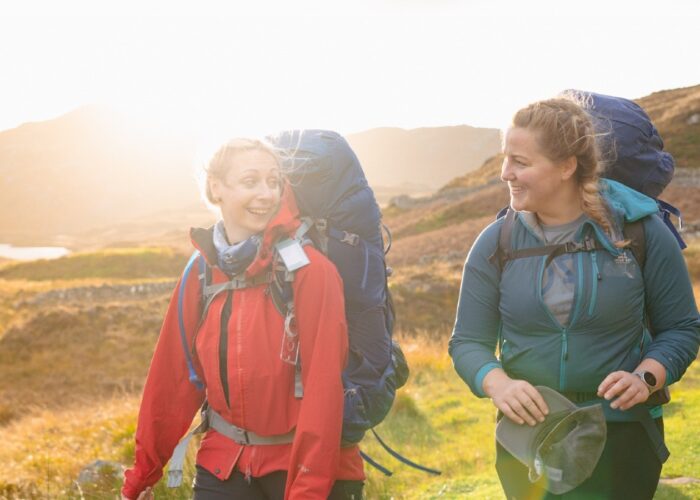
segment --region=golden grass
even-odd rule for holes
[[[187,261],[188,256],[175,252],[172,248],[151,247],[139,248],[107,249],[94,252],[77,253],[57,259],[25,262],[6,263],[0,266],[0,278],[12,280],[16,279],[27,280],[70,280],[96,278],[117,279],[135,279],[171,277],[177,277]]]
[[[126,463],[133,458],[133,435],[138,398],[134,396],[96,402],[59,410],[36,408],[25,417],[9,425],[0,428],[0,464],[0,498],[76,498],[80,496],[74,484],[82,467],[98,459]],[[111,485],[109,491],[102,491],[95,498],[114,498],[117,492]]]

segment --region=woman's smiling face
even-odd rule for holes
[[[221,210],[230,244],[236,243],[264,230],[276,212],[279,206],[282,186],[279,166],[275,158],[267,152],[260,150],[247,150],[234,154],[232,163],[223,179],[210,179],[211,191]]]
[[[505,156],[502,167],[501,180],[508,183],[510,194],[510,206],[517,211],[525,211],[538,213],[551,211],[551,204],[557,200],[561,189],[569,176],[563,175],[565,173],[562,167],[545,156],[541,150],[537,141],[537,133],[528,129],[519,127],[512,127],[507,130],[504,143],[504,152]]]

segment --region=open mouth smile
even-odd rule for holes
[[[247,211],[252,214],[258,216],[263,216],[268,215],[271,211],[271,209],[267,208],[248,208]]]

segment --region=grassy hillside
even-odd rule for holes
[[[691,87],[661,91],[639,99],[636,102],[645,109],[652,119],[664,140],[665,148],[673,154],[678,166],[690,168],[700,169],[700,85]]]

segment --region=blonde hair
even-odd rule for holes
[[[559,97],[535,102],[516,112],[512,120],[512,126],[528,129],[536,133],[538,143],[545,156],[556,163],[574,156],[577,162],[574,180],[578,184],[583,212],[601,226],[610,238],[615,235],[607,206],[600,193],[600,177],[601,163],[597,137],[592,120],[584,108],[586,103],[579,100],[572,94],[566,94]],[[621,247],[626,242],[619,242]]]
[[[219,202],[214,196],[211,190],[210,181],[215,179],[222,181],[225,179],[228,172],[233,165],[236,156],[244,152],[251,151],[260,151],[269,154],[280,167],[281,163],[280,158],[274,147],[264,140],[252,138],[234,138],[219,148],[204,169],[203,193],[207,201],[212,205],[216,206]]]

